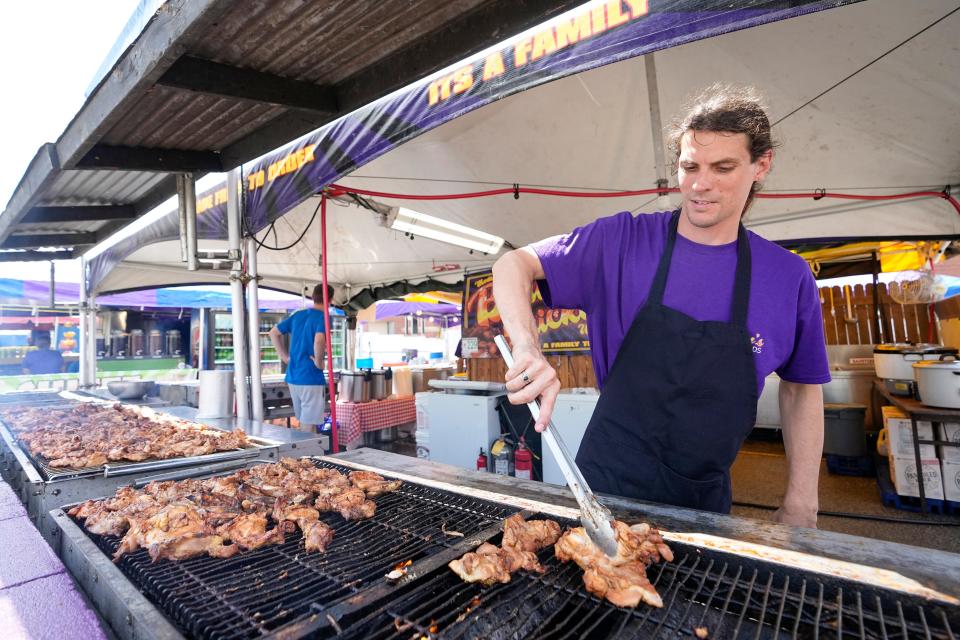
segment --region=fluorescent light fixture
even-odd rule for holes
[[[400,207],[391,225],[392,229],[436,240],[482,252],[488,254],[497,254],[504,243],[504,239],[472,228],[408,209]]]

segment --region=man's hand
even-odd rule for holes
[[[804,508],[789,508],[783,506],[774,513],[774,520],[778,523],[801,527],[812,528],[817,528],[817,511],[816,506]]]
[[[544,431],[549,423],[561,385],[556,371],[549,363],[537,346],[521,345],[513,349],[514,366],[507,371],[505,378],[509,401],[513,404],[526,404],[540,397],[541,406],[540,415],[534,428],[539,432]]]

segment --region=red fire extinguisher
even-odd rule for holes
[[[477,471],[488,472],[488,458],[481,446],[479,455],[476,462],[476,467]]]
[[[515,477],[527,479],[532,479],[533,463],[533,457],[532,453],[526,446],[525,439],[521,436],[519,445],[514,455],[515,467]]]

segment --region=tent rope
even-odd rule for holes
[[[332,195],[336,196],[348,194],[375,197],[425,201],[479,198],[503,195],[512,195],[516,198],[521,193],[561,197],[598,198],[616,198],[679,192],[679,188],[673,187],[668,189],[656,188],[636,190],[601,192],[591,192],[549,189],[516,186],[483,191],[441,194],[406,194],[376,191],[334,184],[329,187]],[[812,192],[778,193],[757,192],[754,196],[759,199],[809,199],[820,200],[826,198],[868,201],[884,201],[921,198],[934,198],[946,200],[960,216],[960,202],[950,194],[949,190],[939,191],[914,191],[896,194],[874,195],[829,192],[823,189],[817,189]]]

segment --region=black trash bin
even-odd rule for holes
[[[824,403],[824,441],[823,454],[850,457],[863,457],[868,456],[864,426],[866,409],[866,405],[839,403]]]

